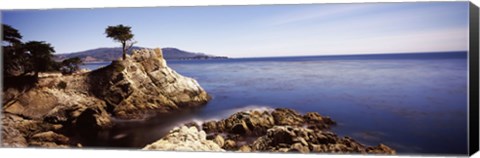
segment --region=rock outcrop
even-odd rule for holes
[[[261,111],[255,110],[238,112],[223,120],[204,122],[201,126],[194,123],[185,124],[193,128],[200,127],[207,133],[207,139],[216,143],[224,149],[228,151],[251,152],[296,152],[307,153],[311,152],[330,153],[362,153],[385,154],[396,154],[394,150],[383,144],[376,146],[369,147],[359,143],[349,137],[345,137],[341,138],[329,130],[332,126],[336,124],[331,118],[322,116],[315,112],[309,112],[304,115],[290,109],[280,108],[270,111]]]
[[[144,147],[143,150],[158,150],[179,151],[224,151],[219,145],[212,141],[206,139],[206,133],[200,129],[200,131],[195,127],[189,127],[183,126],[179,128],[178,127],[169,132],[169,134],[163,138],[155,142]]]
[[[39,78],[35,84],[27,89],[20,90],[13,88],[4,89],[2,95],[4,99],[2,109],[2,145],[16,147],[33,145],[42,146],[54,146],[53,143],[61,146],[71,143],[68,139],[55,140],[42,138],[47,134],[34,136],[39,133],[53,131],[47,135],[55,138],[61,138],[60,133],[66,129],[85,130],[94,130],[108,128],[112,125],[111,116],[123,119],[144,118],[148,113],[167,112],[177,111],[182,109],[204,105],[210,98],[195,80],[180,75],[168,67],[162,55],[161,49],[146,49],[135,51],[126,60],[114,61],[108,66],[97,70],[71,75]],[[52,142],[47,144],[38,142]],[[14,83],[14,80],[7,83]]]
[[[217,121],[212,121],[206,122],[202,124],[202,129],[209,133],[228,133],[240,135],[251,136],[260,136],[266,134],[267,130],[275,126],[285,125],[294,126],[307,126],[311,128],[320,129],[327,129],[331,126],[337,124],[328,117],[323,117],[316,113],[310,112],[303,116],[296,112],[290,109],[279,108],[272,111],[259,111],[255,110],[249,111],[243,111],[235,113],[229,117],[223,120]]]
[[[348,153],[364,153],[387,154],[395,154],[394,150],[382,144],[376,147],[367,147],[348,137],[340,138],[335,134],[331,132],[291,126],[275,126],[267,131],[267,134],[257,139],[250,145],[253,152],[254,151],[262,151],[285,152],[303,152],[301,153],[315,152]]]
[[[180,75],[167,66],[160,49],[151,50],[147,49],[133,51],[132,55],[125,60],[112,62],[112,64],[108,66],[93,72],[88,75],[88,81],[94,95],[103,100],[110,106],[114,106],[113,113],[116,117],[123,118],[136,118],[143,117],[145,112],[153,111],[160,112],[168,112],[181,109],[187,107],[193,107],[206,104],[209,99],[208,95],[195,80]]]

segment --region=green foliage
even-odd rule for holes
[[[109,26],[107,27],[105,32],[107,35],[107,37],[112,38],[116,41],[118,42],[122,42],[127,41],[132,39],[134,35],[131,32],[131,27],[122,25],[120,24],[121,25],[113,26]]]
[[[23,43],[21,42],[22,36],[19,32],[19,31],[10,26],[11,25],[2,24],[3,36],[2,40],[11,44],[19,44]]]
[[[75,58],[70,58],[62,61],[61,64],[60,71],[64,74],[70,74],[74,72],[79,70],[80,69],[79,65],[83,64],[82,60],[78,57],[73,57]]]
[[[22,37],[18,30],[15,29],[8,25],[2,24],[3,33],[2,44],[4,64],[4,76],[8,77],[9,76],[15,76],[22,75],[29,72],[28,68],[31,68],[28,61],[29,59],[29,54],[25,51],[23,43],[21,41]]]
[[[119,42],[122,44],[123,56],[123,60],[125,60],[126,56],[126,52],[132,47],[135,42],[133,41],[132,41],[134,36],[131,31],[131,27],[129,26],[125,26],[121,24],[120,25],[112,26],[108,26],[105,31],[106,37],[111,38],[115,41]]]
[[[3,34],[2,43],[4,63],[4,77],[23,76],[27,75],[33,71],[37,76],[39,72],[51,71],[55,71],[59,69],[59,64],[54,61],[53,58],[54,48],[50,44],[43,41],[32,41],[25,43],[22,42],[22,36],[19,31],[12,27],[8,25],[2,24]]]
[[[37,75],[39,72],[54,71],[55,71],[56,63],[53,59],[53,54],[55,51],[53,47],[50,44],[43,41],[30,41],[25,44],[25,49],[29,52],[31,56],[31,60],[33,64],[33,70]]]

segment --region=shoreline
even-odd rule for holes
[[[294,152],[307,153],[311,152],[322,153],[334,153],[387,154],[396,154],[395,150],[383,144],[375,146],[366,146],[358,142],[347,136],[342,138],[329,130],[337,123],[328,117],[322,116],[315,112],[307,112],[304,116],[290,109],[278,108],[272,110],[248,110],[236,112],[228,117],[217,121],[207,121],[202,123],[194,122],[185,123],[175,127],[162,138],[144,147],[143,150],[191,151],[226,151],[249,152]],[[184,137],[193,138],[185,140]]]

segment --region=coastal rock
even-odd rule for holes
[[[167,112],[176,111],[188,107],[196,107],[206,104],[210,97],[200,86],[194,79],[182,76],[167,66],[162,54],[161,49],[144,49],[133,51],[132,55],[125,60],[115,61],[110,65],[90,73],[88,81],[94,95],[99,98],[105,101],[108,105],[113,107],[113,114],[117,117],[126,119],[135,118],[143,118],[144,114],[152,111],[159,112]]]
[[[1,139],[2,146],[15,147],[27,147],[28,145],[27,139],[26,139],[24,134],[18,129],[16,128],[16,124],[17,120],[21,119],[20,117],[11,115],[2,115],[2,139]]]
[[[227,139],[222,147],[224,149],[229,150],[233,150],[237,149],[237,145],[235,141],[230,139],[228,141]]]
[[[191,127],[181,126],[183,127],[178,127],[170,131],[168,135],[157,141],[144,147],[143,150],[158,150],[179,151],[224,151],[218,144],[210,140],[206,140],[206,135],[204,131],[200,131],[195,127]]]
[[[225,142],[224,138],[220,135],[218,135],[212,140],[219,145],[221,147],[223,147],[225,143]]]
[[[209,121],[202,124],[202,129],[207,132],[215,132],[222,131],[224,130],[217,127],[217,122],[215,121]]]
[[[304,120],[302,116],[296,112],[290,109],[283,108],[274,109],[276,110],[272,112],[273,119],[274,118],[276,126],[277,125],[292,125],[296,126],[301,125],[304,123]]]
[[[276,125],[305,126],[317,129],[326,129],[330,128],[330,126],[336,123],[328,117],[324,117],[315,112],[310,112],[303,116],[300,114],[292,110],[283,108],[278,108],[271,111],[264,111],[254,110],[237,112],[232,115],[224,120],[216,121],[209,121],[202,124],[202,129],[209,133],[220,133],[224,132],[234,134],[249,136],[258,136],[265,135],[268,129],[269,129]]]
[[[295,152],[303,152],[301,153],[315,152],[348,153],[363,153],[386,154],[395,154],[394,150],[382,144],[376,147],[367,147],[357,142],[350,138],[340,138],[330,132],[309,129],[301,127],[285,126],[276,126],[268,130],[265,136],[260,137],[252,143],[252,151],[272,151]]]
[[[337,123],[328,117],[323,117],[319,114],[316,112],[307,112],[303,117],[305,121],[305,122],[309,128],[320,129],[325,129],[330,128],[331,125],[335,125]]]
[[[238,150],[238,152],[251,152],[252,151],[251,147],[247,145],[245,145],[241,146]]]
[[[19,147],[28,146],[31,137],[36,134],[51,131],[58,133],[56,128],[62,128],[62,131],[86,131],[85,136],[93,136],[97,130],[108,128],[112,126],[112,116],[122,119],[129,119],[144,118],[150,113],[166,113],[204,105],[210,98],[207,94],[194,79],[182,76],[168,67],[160,49],[144,49],[136,51],[125,60],[114,61],[109,65],[97,70],[80,72],[68,75],[45,76],[28,82],[30,87],[21,86],[21,88],[10,86],[3,91],[2,96],[7,99],[2,102],[2,115],[9,115],[2,118],[2,145]],[[41,146],[56,146],[52,143],[36,137],[33,144]]]
[[[45,131],[55,131],[61,129],[63,125],[55,124],[45,123],[41,121],[26,119],[15,115],[7,114],[2,115],[2,146],[11,147],[26,147],[30,145],[36,141],[43,141],[38,139],[41,135],[36,135]]]
[[[340,138],[334,133],[327,130],[337,123],[327,116],[322,116],[316,112],[308,112],[304,115],[290,109],[279,108],[271,111],[265,111],[253,110],[237,112],[225,119],[218,121],[210,121],[202,123],[202,129],[211,137],[208,137],[218,144],[224,149],[229,151],[250,152],[296,152],[307,153],[311,152],[334,153],[361,153],[384,154],[396,154],[394,150],[385,145],[381,144],[379,146],[369,147],[359,143],[349,137]]]
[[[47,147],[68,147],[69,138],[63,135],[56,133],[52,131],[48,131],[48,132],[37,133],[30,138],[30,142],[28,143],[32,146]]]

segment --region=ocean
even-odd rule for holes
[[[339,124],[331,129],[340,136],[348,136],[366,145],[386,144],[396,150],[398,154],[467,154],[467,91],[468,65],[466,52],[444,52],[440,53],[423,53],[367,55],[323,56],[251,58],[211,60],[187,60],[167,61],[168,65],[180,74],[196,79],[199,83],[213,98],[204,108],[179,116],[165,116],[145,121],[127,121],[117,120],[117,125],[111,129],[101,133],[93,140],[84,142],[89,146],[130,147],[140,148],[159,139],[169,130],[180,123],[193,120],[200,121],[225,118],[236,111],[247,109],[284,107],[294,109],[302,113],[309,112],[317,112],[324,116],[329,116]],[[85,64],[82,68],[95,69],[109,63]]]

